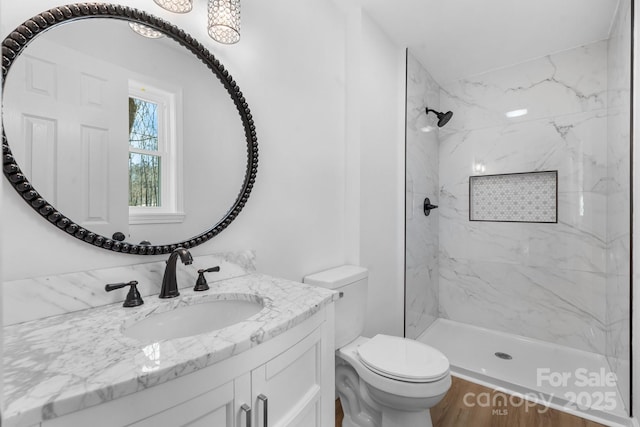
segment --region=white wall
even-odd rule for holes
[[[405,49],[395,43],[359,8],[334,0],[343,12],[347,23],[346,42],[346,78],[347,84],[345,165],[346,169],[345,242],[346,262],[369,268],[368,309],[365,334],[370,336],[380,333],[403,335],[404,299],[404,151]]]
[[[361,264],[369,269],[368,313],[365,334],[370,335],[381,333],[402,335],[404,327],[404,172],[404,99],[405,85],[404,81],[405,67],[404,50],[398,46],[367,16],[362,14],[362,41],[360,53],[360,180],[361,190],[360,221],[360,250]]]
[[[194,11],[187,15],[173,15],[148,2],[124,0],[119,3],[137,7],[170,20],[193,35],[218,56],[240,85],[253,113],[258,133],[260,154],[257,182],[251,197],[244,210],[232,225],[213,241],[193,250],[194,254],[249,248],[257,249],[259,271],[291,279],[300,279],[304,274],[344,263],[345,173],[345,23],[342,13],[329,1],[306,3],[289,0],[243,2],[243,34],[240,44],[227,47],[213,42],[206,34],[206,2],[196,2]],[[4,181],[4,219],[11,223],[3,240],[3,257],[8,267],[4,273],[5,280],[137,263],[159,258],[124,255],[100,250],[64,235],[38,217]],[[53,0],[38,0],[24,3],[2,0],[1,32],[3,37],[25,19],[61,3]]]

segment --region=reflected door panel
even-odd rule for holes
[[[85,56],[80,52],[58,46],[53,49],[46,41],[32,45],[24,61],[17,61],[12,69],[12,77],[20,82],[7,87],[5,112],[11,119],[5,121],[8,134],[20,135],[26,143],[13,149],[17,158],[23,159],[25,172],[36,189],[47,196],[52,204],[65,207],[63,213],[92,231],[110,236],[116,230],[128,235],[128,170],[127,155],[128,131],[126,127],[128,95],[128,81],[125,73],[117,67]],[[70,174],[66,169],[73,166],[80,173]]]

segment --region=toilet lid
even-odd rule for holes
[[[445,376],[449,369],[449,361],[442,353],[434,348],[415,340],[379,334],[358,347],[357,352],[363,364],[373,371],[385,376],[403,381],[414,382],[429,382],[437,380]]]

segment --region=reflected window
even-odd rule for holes
[[[131,81],[129,85],[129,97],[128,101],[129,111],[129,156],[128,160],[129,186],[129,224],[145,224],[182,222],[184,218],[179,188],[181,181],[180,152],[178,144],[179,138],[180,94],[166,89]]]
[[[133,97],[129,97],[129,206],[148,207],[161,207],[161,174],[162,154],[158,150],[158,104]]]

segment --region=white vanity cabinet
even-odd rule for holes
[[[231,427],[243,425],[238,418],[243,410],[243,404],[248,416],[251,416],[250,407],[243,402],[249,402],[249,396],[243,380],[248,380],[248,376],[245,376],[229,382],[215,389],[151,416],[129,425],[133,427],[180,426],[201,427],[210,426]]]
[[[120,426],[153,427],[203,426],[212,427],[263,427],[289,426],[315,427],[332,426],[334,422],[334,334],[333,303],[295,327],[251,349],[202,369],[130,395],[79,411],[41,422],[41,427],[113,427]]]
[[[324,343],[321,337],[321,331],[317,329],[298,344],[272,360],[251,371],[252,400],[255,413],[254,418],[256,427],[287,426],[316,426],[329,425],[328,421],[322,422],[322,407],[323,399],[322,392],[329,382],[327,375],[334,375],[333,369],[323,369],[322,352]],[[332,404],[334,399],[329,399]]]

